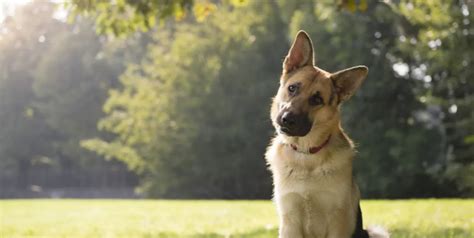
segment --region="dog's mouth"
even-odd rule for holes
[[[279,129],[280,133],[291,137],[303,137],[307,135],[311,130],[312,125],[310,124],[312,123],[309,123],[303,126],[291,128],[283,126],[280,126]]]
[[[291,130],[289,128],[285,127],[281,127],[279,128],[281,133],[286,134],[290,134],[291,132]]]

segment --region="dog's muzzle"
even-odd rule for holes
[[[302,137],[308,134],[311,129],[312,125],[311,121],[308,119],[307,115],[303,114],[296,114],[290,111],[284,111],[278,116],[277,121],[278,125],[280,126],[279,130],[284,134],[288,136],[295,137]]]

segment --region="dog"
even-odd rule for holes
[[[340,105],[349,99],[360,86],[368,74],[368,68],[364,66],[357,66],[331,73],[314,66],[312,41],[306,32],[299,31],[283,63],[283,70],[280,80],[280,86],[271,106],[271,121],[277,132],[267,150],[265,157],[274,180],[274,200],[276,204],[280,222],[279,238],[389,238],[388,232],[382,228],[378,227],[363,229],[362,215],[359,203],[360,193],[353,177],[353,159],[356,152],[352,141],[344,132],[341,126],[341,118]]]

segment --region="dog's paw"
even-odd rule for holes
[[[390,236],[390,235],[386,229],[381,226],[369,226],[367,229],[367,231],[369,235],[370,238],[389,238]]]

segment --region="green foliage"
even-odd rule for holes
[[[93,168],[108,168],[113,162],[96,158],[117,159],[140,176],[140,189],[145,195],[155,197],[192,197],[257,198],[270,197],[272,180],[266,171],[263,154],[273,132],[268,115],[270,99],[277,89],[282,60],[295,33],[301,29],[308,31],[314,40],[317,65],[330,71],[336,71],[353,65],[364,64],[370,67],[369,77],[352,100],[343,106],[344,127],[358,145],[359,154],[355,163],[357,175],[364,197],[387,197],[472,196],[474,185],[473,169],[474,147],[474,97],[473,70],[468,66],[472,63],[473,5],[470,1],[336,1],[331,0],[225,1],[127,1],[75,0],[66,4],[69,10],[95,18],[95,25],[77,15],[75,24],[68,25],[53,18],[53,4],[37,1],[26,5],[3,23],[0,35],[0,166],[3,174],[17,179],[23,188],[35,180],[23,174],[43,167],[54,168],[57,174]],[[95,27],[100,32],[129,37],[125,40],[94,35]],[[149,30],[146,34],[126,34]]]
[[[77,182],[85,180],[79,175],[87,169],[92,170],[102,167],[111,166],[100,171],[104,173],[109,169],[120,168],[116,163],[99,160],[96,155],[82,148],[79,144],[79,140],[96,136],[105,136],[97,131],[96,124],[99,118],[103,116],[102,105],[106,98],[108,89],[114,85],[123,68],[122,62],[108,61],[107,55],[111,50],[106,48],[92,29],[92,25],[82,21],[70,25],[53,18],[55,5],[47,2],[36,1],[17,9],[15,15],[6,19],[0,26],[2,30],[0,36],[0,71],[0,121],[2,126],[0,130],[0,167],[2,171],[1,183],[7,189],[20,189],[24,191],[33,185],[39,188],[53,186],[81,186]],[[59,176],[61,181],[56,181]]]
[[[73,0],[63,5],[73,14],[70,18],[74,18],[78,14],[93,17],[95,20],[98,32],[110,34],[117,36],[123,36],[138,31],[147,31],[151,29],[155,26],[157,21],[163,25],[168,20],[173,18],[178,21],[185,19],[195,19],[200,22],[204,20],[218,8],[214,1],[204,0],[160,0],[150,1],[142,0],[138,1],[124,0],[113,1],[95,0]],[[224,2],[237,7],[246,6],[249,0],[224,0]]]
[[[133,148],[127,147],[121,144],[115,143],[107,143],[99,139],[89,139],[81,142],[81,146],[90,150],[94,151],[100,155],[107,159],[115,158],[123,162],[128,165],[129,169],[139,172],[143,170],[144,165],[142,160]]]
[[[443,140],[441,157],[442,161],[441,165],[432,170],[437,175],[445,173],[439,179],[449,179],[455,181],[458,187],[467,195],[473,196],[474,192],[474,179],[472,175],[473,169],[474,147],[469,143],[471,136],[474,132],[474,85],[468,81],[474,76],[474,72],[468,68],[474,60],[474,52],[472,47],[474,28],[472,24],[474,17],[472,13],[474,9],[474,2],[452,1],[440,1],[416,1],[412,2],[404,1],[400,4],[398,10],[409,26],[402,34],[404,41],[400,41],[399,46],[403,53],[411,56],[410,61],[413,78],[424,82],[424,86],[419,88],[419,99],[428,107],[438,107],[443,113],[439,120],[441,121],[437,126]]]
[[[299,29],[305,29],[311,34],[315,45],[317,65],[332,71],[359,64],[368,65],[371,71],[361,90],[343,109],[345,127],[358,144],[360,152],[356,164],[357,175],[364,195],[372,197],[451,196],[462,193],[468,195],[472,184],[471,166],[458,166],[472,164],[472,147],[466,146],[473,123],[461,123],[456,142],[451,139],[450,124],[466,120],[472,115],[472,102],[466,100],[464,105],[471,106],[444,119],[440,118],[454,100],[444,86],[426,82],[426,76],[439,77],[429,71],[449,69],[458,70],[448,74],[441,72],[437,75],[453,75],[451,81],[455,82],[466,70],[453,64],[437,51],[433,54],[427,46],[436,34],[450,37],[444,25],[451,23],[458,13],[439,15],[459,5],[437,1],[427,3],[406,1],[397,4],[369,1],[363,11],[356,14],[338,10],[332,1],[282,1],[252,4],[237,8],[225,4],[202,22],[189,21],[174,23],[154,34],[155,40],[142,64],[131,66],[121,78],[122,88],[112,91],[104,108],[108,116],[99,122],[99,128],[116,135],[115,139],[86,141],[86,147],[109,157],[115,157],[127,163],[130,150],[146,169],[135,168],[142,177],[142,191],[151,196],[248,197],[269,196],[270,184],[261,159],[271,131],[267,114],[269,99],[276,90],[281,61],[288,47],[289,41]],[[458,51],[467,47],[466,38],[457,33],[459,44],[452,44]],[[458,97],[462,100],[469,98],[470,87],[462,87]],[[458,153],[464,157],[452,161],[448,159],[452,153]],[[126,148],[121,153],[116,146]]]
[[[265,172],[263,154],[268,137],[248,137],[256,132],[267,136],[270,128],[267,112],[271,92],[268,88],[276,89],[282,51],[272,52],[272,47],[278,46],[281,50],[287,42],[276,40],[281,37],[271,4],[259,4],[253,9],[221,9],[202,23],[185,23],[177,25],[171,30],[163,30],[155,34],[157,43],[150,50],[146,60],[139,66],[131,66],[121,78],[123,89],[111,91],[110,96],[103,109],[109,114],[99,123],[99,127],[118,136],[108,144],[103,141],[87,141],[88,148],[114,146],[120,144],[137,152],[146,168],[142,173],[144,181],[142,189],[152,196],[180,196],[258,197],[269,193],[270,178]],[[266,181],[258,184],[252,181]],[[127,160],[126,156],[120,156],[123,160]],[[242,180],[242,176],[249,178]]]
[[[187,237],[191,238],[218,237],[250,237],[255,238],[276,237],[278,232],[278,220],[274,204],[269,201],[218,201],[190,200],[186,201],[116,200],[3,200],[0,204],[3,216],[10,219],[3,219],[0,234],[9,237],[22,237],[26,236],[47,237],[138,237]],[[385,226],[390,232],[392,237],[401,238],[447,238],[470,237],[474,236],[474,227],[471,219],[474,212],[474,200],[408,200],[374,201],[368,200],[361,203],[364,219],[364,226],[376,224]]]
[[[41,42],[37,39],[42,35],[51,36],[55,35],[54,28],[61,28],[60,24],[48,17],[53,11],[53,6],[49,4],[42,4],[42,8],[35,10],[34,6],[25,7],[19,11],[14,19],[9,18],[0,25],[3,29],[0,34],[0,89],[0,168],[6,176],[17,177],[18,185],[23,187],[27,185],[27,179],[24,175],[32,166],[32,160],[37,160],[47,152],[52,146],[46,142],[38,138],[51,137],[53,133],[47,125],[33,103],[37,98],[33,91],[33,84],[35,74],[34,70],[36,63],[46,51],[44,46],[50,42]],[[46,20],[30,22],[29,17],[35,17]]]
[[[74,0],[64,4],[72,12],[90,16],[96,19],[97,28],[99,32],[119,35],[140,30],[144,31],[155,25],[156,19],[162,20],[171,16],[182,17],[193,5],[194,0],[176,0],[170,1],[166,0],[150,1],[131,1],[123,0],[115,1],[93,0]]]
[[[78,159],[83,156],[84,151],[78,146],[79,140],[97,135],[96,122],[102,115],[101,105],[107,96],[106,92],[116,78],[118,72],[112,70],[106,61],[100,58],[99,52],[101,48],[98,38],[88,25],[81,25],[77,24],[75,29],[80,33],[74,34],[69,31],[61,33],[53,39],[48,39],[56,43],[48,49],[48,53],[39,60],[33,85],[35,94],[38,98],[34,106],[44,115],[44,119],[51,129],[55,130],[61,141],[56,143],[57,151],[64,156]]]
[[[138,1],[124,0],[113,1],[97,0],[73,0],[63,4],[73,14],[71,18],[75,18],[78,14],[95,18],[97,28],[98,32],[112,34],[117,36],[121,36],[138,31],[147,31],[151,29],[155,26],[157,20],[163,24],[167,20],[173,18],[177,20],[190,19],[195,19],[200,22],[204,20],[217,9],[218,6],[229,5],[236,7],[241,7],[246,6],[253,1],[245,0],[223,0],[219,1],[201,0],[160,0],[152,1],[142,0]],[[332,2],[332,8],[341,10],[341,9],[353,12],[359,11],[363,12],[367,10],[368,0],[339,0]],[[252,4],[258,4],[257,2]]]

